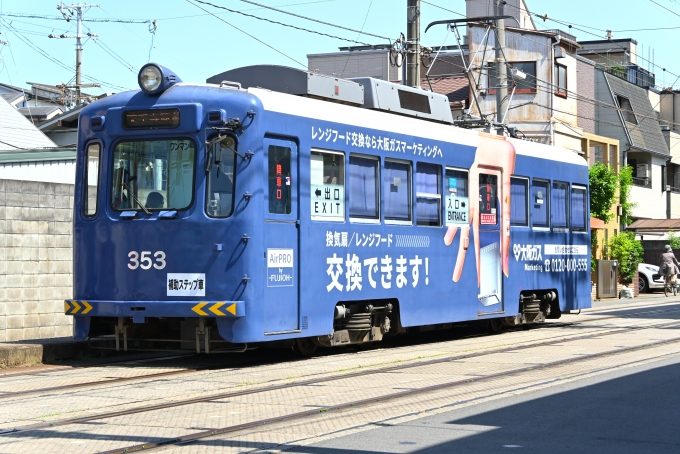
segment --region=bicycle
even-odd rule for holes
[[[672,292],[675,297],[677,294],[677,279],[676,281],[672,281],[673,275],[666,275],[665,278],[664,288],[664,292],[665,296],[670,296],[668,295]]]

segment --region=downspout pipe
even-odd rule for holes
[[[554,134],[555,136],[554,123],[554,100],[555,82],[554,78],[555,74],[555,64],[556,48],[561,42],[561,36],[559,33],[555,36],[556,40],[551,47],[550,78],[551,83],[549,88],[550,98],[550,145],[555,145],[555,141]]]

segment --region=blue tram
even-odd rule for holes
[[[279,342],[311,355],[316,348],[370,342],[416,327],[446,327],[456,322],[488,319],[493,328],[539,322],[591,304],[588,169],[585,160],[569,150],[453,127],[447,98],[433,93],[373,79],[344,80],[276,66],[240,68],[214,77],[205,84],[183,83],[175,73],[157,64],[147,64],[138,75],[140,90],[119,93],[85,107],[80,117],[74,213],[74,299],[65,301],[65,313],[74,316],[76,339],[116,334],[116,342],[134,339],[175,339],[205,352],[222,345]]]

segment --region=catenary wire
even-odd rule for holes
[[[136,68],[103,42],[99,36],[93,41],[97,44],[108,54],[115,60],[133,73]],[[91,29],[85,25],[85,27],[88,31],[88,32],[92,33]]]
[[[364,28],[370,12],[372,6],[373,0],[371,0],[368,7],[367,12],[362,25],[361,30],[363,31]],[[348,63],[351,57],[352,52],[350,51],[348,54],[343,70],[340,75],[340,77],[343,77]],[[361,36],[361,32],[357,35],[357,40]]]
[[[361,31],[342,26],[335,24],[304,16],[289,12],[261,4],[250,0],[239,0],[239,1],[257,6],[279,12],[284,14],[289,15],[310,21],[337,28],[342,29],[353,32],[357,32],[367,36],[370,36],[391,41],[389,37],[382,36]]]
[[[179,16],[164,18],[159,18],[158,21],[164,21],[184,19],[190,18],[199,17],[209,16],[209,14],[199,14],[195,15],[191,15]],[[289,4],[283,5],[279,5],[279,7],[285,7],[305,5],[321,3],[325,3],[339,1],[337,0],[317,0],[317,1],[298,3]],[[267,8],[248,8],[250,9],[240,10],[241,11],[254,11],[261,10]]]
[[[225,10],[229,12],[239,14],[248,17],[267,22],[302,31],[344,41],[352,43],[356,43],[364,45],[369,45],[371,44],[358,41],[344,38],[296,26],[261,17],[235,10],[208,2],[203,0],[193,0],[202,4],[212,6],[212,7]]]
[[[293,61],[302,67],[306,69],[308,67],[297,60],[256,37],[249,33],[239,28],[225,20],[217,15],[194,3],[190,0],[186,0],[187,2],[200,9],[210,14],[217,19],[223,22],[255,40],[278,53]]]
[[[0,18],[0,21],[3,21],[10,31],[21,41],[35,51],[62,68],[73,72],[75,68],[64,63],[50,55],[31,41],[20,32],[15,29],[6,19]],[[127,90],[127,88],[99,80],[91,76],[83,74],[83,77],[97,82],[115,89]]]
[[[572,25],[566,22],[550,18],[545,17],[529,11],[520,7],[519,8],[512,5],[507,5],[519,10],[527,12],[527,13],[545,20],[548,19],[563,25],[567,25],[572,29]],[[620,138],[626,138],[629,133],[634,130],[639,129],[642,125],[639,121],[638,124],[634,125],[630,128],[626,128],[627,134]],[[641,57],[636,54],[633,54],[637,57],[649,63],[658,68],[662,68],[663,72],[667,72],[667,70],[651,62],[643,57]],[[653,108],[652,106],[652,110],[647,117],[654,115],[656,112],[656,108],[660,105],[661,99]],[[461,15],[462,14],[447,9],[431,3],[429,2],[425,2],[433,6]],[[574,27],[576,29],[595,36],[600,36],[591,32]],[[675,81],[671,86],[675,86],[680,79],[680,75],[678,75]],[[625,48],[615,43],[612,43],[617,45],[621,49],[625,51]],[[676,76],[673,72],[668,71],[669,74]],[[633,112],[634,115],[638,115],[642,116],[641,114],[637,114]],[[479,0],[471,0],[474,1],[481,1]],[[592,26],[587,28],[593,28]],[[464,17],[468,16],[462,15]]]
[[[120,23],[139,24],[150,23],[151,20],[123,19],[119,19],[91,18],[83,18],[82,21],[85,22],[103,22]],[[30,18],[34,19],[57,20],[62,20],[65,18],[58,16],[51,16],[31,14],[11,13],[3,13],[0,15],[9,17]]]

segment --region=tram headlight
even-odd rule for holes
[[[161,85],[162,81],[162,75],[161,71],[157,66],[153,65],[147,65],[140,70],[139,78],[140,88],[147,92],[153,92],[157,90]]]
[[[160,65],[154,63],[150,63],[142,67],[138,75],[138,82],[141,89],[146,93],[150,95],[154,95],[159,94],[166,90],[176,83],[181,82],[181,80],[178,76],[168,69]]]

